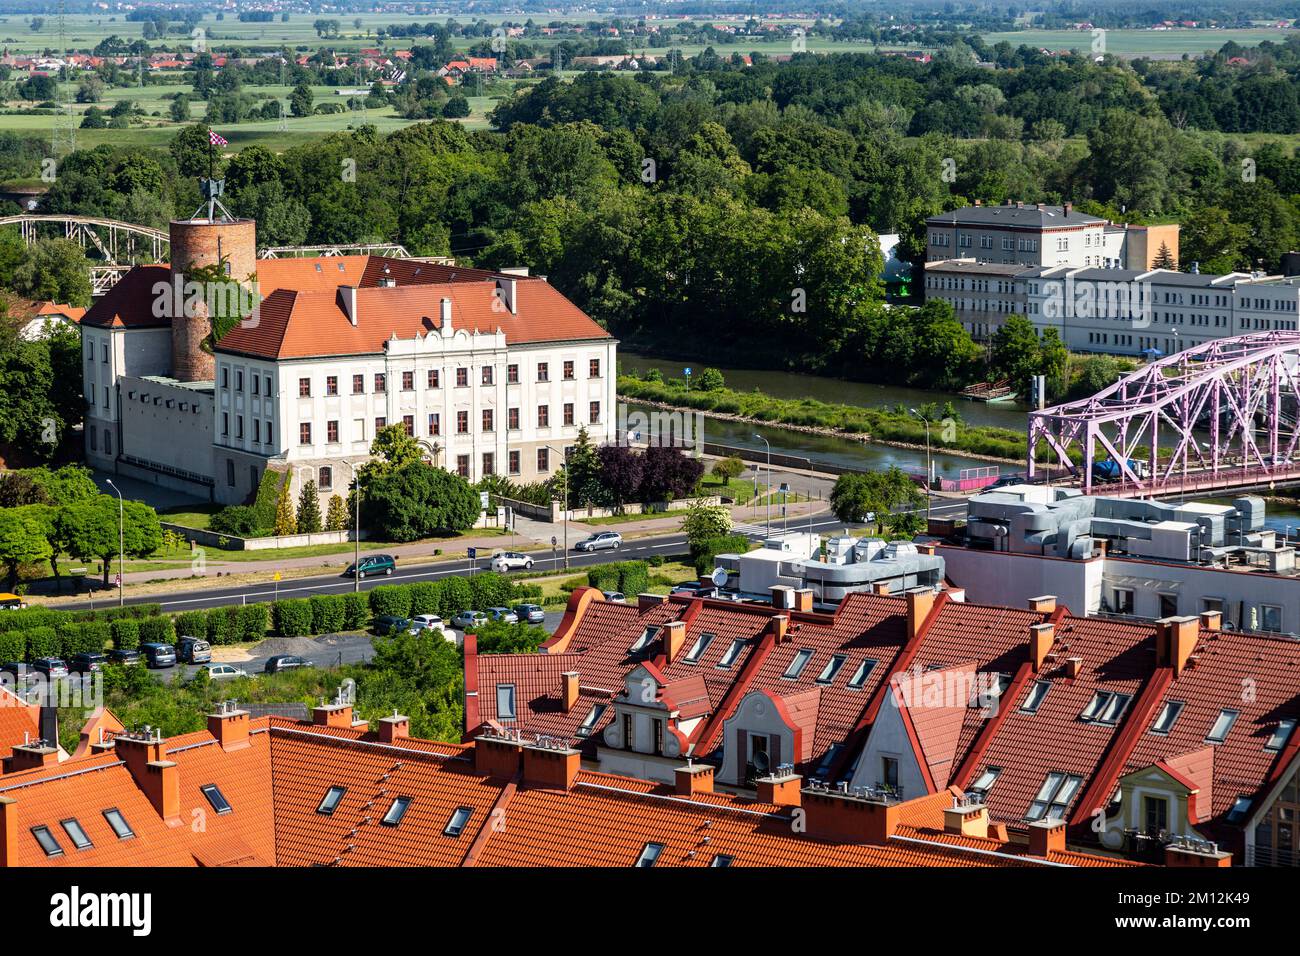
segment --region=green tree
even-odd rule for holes
[[[47,509],[39,504],[0,510],[0,562],[5,568],[7,590],[12,592],[16,586],[20,569],[24,565],[51,559],[53,552],[47,536]]]
[[[389,471],[371,480],[363,499],[366,526],[384,539],[394,541],[411,541],[434,536],[452,534],[471,528],[481,511],[478,495],[465,479],[448,471],[416,461]]]
[[[681,523],[680,528],[687,538],[689,544],[693,546],[707,539],[722,537],[730,533],[732,528],[732,520],[730,512],[724,505],[709,505],[696,501],[688,510]]]
[[[899,506],[918,507],[924,500],[924,495],[910,477],[894,465],[888,471],[865,473],[847,472],[837,478],[830,495],[831,509],[839,520],[847,522],[865,522],[871,514],[878,529],[886,520],[890,512]]]
[[[17,291],[34,299],[46,300],[80,306],[89,306],[91,302],[90,264],[84,252],[77,243],[66,239],[50,239],[37,242],[30,249],[24,260],[14,271],[13,284]]]
[[[1031,377],[1040,373],[1042,358],[1039,337],[1032,323],[1026,316],[1016,314],[1008,317],[992,335],[990,370],[995,378],[1009,380],[1014,388],[1022,395],[1028,395]]]
[[[277,502],[273,532],[277,536],[293,535],[298,532],[297,521],[290,494],[289,483],[286,479],[280,486]]]
[[[342,498],[338,495],[331,495],[328,505],[325,523],[325,530],[334,532],[348,530],[352,524],[348,510]]]
[[[696,383],[698,388],[705,391],[714,391],[719,390],[725,387],[725,379],[721,372],[717,369],[712,367],[706,367],[701,372]]]
[[[322,518],[320,510],[318,489],[314,480],[309,480],[301,486],[296,517],[297,529],[299,534],[307,534],[319,532],[322,527]]]
[[[291,114],[296,117],[306,117],[312,114],[313,93],[309,85],[305,83],[301,83],[292,90],[289,99],[289,103]]]
[[[721,483],[726,484],[740,476],[746,467],[743,461],[739,456],[734,455],[718,459],[713,466],[712,473]]]
[[[94,498],[61,507],[55,517],[59,539],[66,543],[67,552],[80,560],[100,559],[103,564],[103,584],[107,588],[112,560],[124,551],[126,557],[143,558],[152,554],[162,545],[162,533],[157,514],[153,508],[138,501],[123,501],[120,512],[121,520],[119,533],[119,500],[116,496],[100,495]],[[119,549],[119,534],[124,548]]]

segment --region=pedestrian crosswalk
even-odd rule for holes
[[[769,535],[766,525],[760,525],[736,522],[732,526],[732,534],[743,534],[750,537],[761,538],[765,538]],[[774,531],[779,531],[779,528],[775,528]]]

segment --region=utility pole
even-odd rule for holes
[[[771,509],[772,487],[771,454],[770,442],[762,436],[755,433],[753,437],[764,442],[767,450],[767,499],[766,506],[767,516],[766,520],[768,537],[771,537]]]
[[[564,499],[563,503],[564,545],[564,566],[567,570],[569,564],[568,532],[569,528],[569,472],[567,460],[567,451],[562,451],[550,445],[545,445],[548,450],[561,454],[564,461]]]
[[[107,483],[115,492],[119,498],[119,570],[118,575],[119,607],[124,606],[124,507],[123,496],[112,480],[108,478]]]

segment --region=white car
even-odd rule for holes
[[[231,679],[239,677],[247,677],[248,675],[246,671],[228,664],[220,663],[205,664],[203,669],[207,671],[210,679]]]
[[[434,630],[446,634],[447,626],[443,619],[439,615],[425,614],[413,616],[407,629],[409,633],[414,634],[423,630]]]
[[[493,554],[490,563],[491,571],[504,572],[519,570],[528,570],[532,568],[534,563],[530,556],[519,552],[506,551]]]
[[[482,612],[474,610],[464,610],[455,615],[452,620],[453,625],[458,628],[464,630],[480,627],[488,623],[488,616]]]

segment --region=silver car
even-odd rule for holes
[[[592,552],[602,550],[618,550],[622,543],[622,537],[620,533],[612,531],[607,531],[595,534],[576,543],[574,549],[580,552]]]

